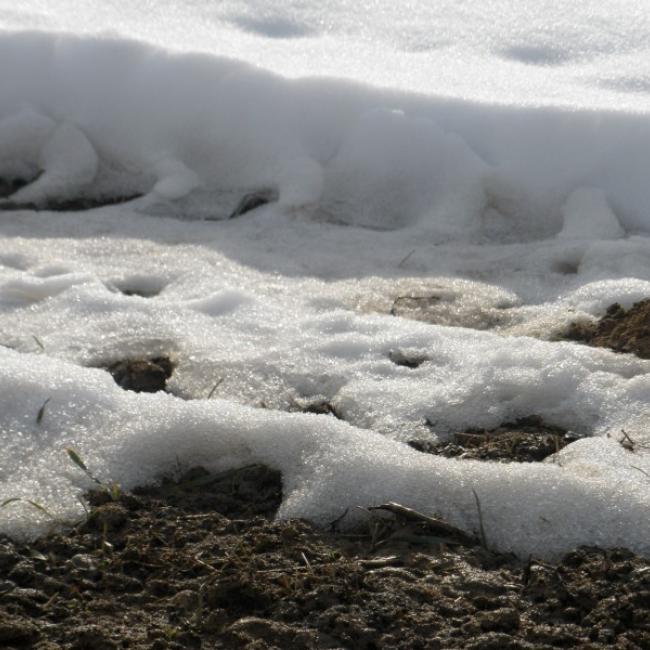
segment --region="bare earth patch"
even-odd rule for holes
[[[636,303],[628,310],[623,309],[617,302],[611,305],[601,320],[595,323],[587,322],[578,322],[571,325],[566,335],[567,339],[583,342],[596,347],[606,347],[618,352],[631,353],[641,358],[650,359],[650,298]]]
[[[280,475],[261,466],[252,466],[214,476],[197,467],[180,477],[127,495],[101,490],[90,495],[91,509],[86,521],[70,532],[51,536],[27,545],[0,538],[0,647],[75,650],[222,648],[289,648],[410,649],[463,648],[482,650],[509,648],[650,648],[650,562],[622,549],[580,548],[556,565],[494,553],[464,538],[461,544],[443,543],[401,518],[380,517],[370,510],[367,528],[351,533],[319,530],[301,520],[274,522],[272,518],[282,497]]]
[[[511,423],[505,423],[493,430],[473,429],[453,434],[449,440],[438,442],[416,440],[410,441],[409,445],[419,451],[448,457],[505,462],[539,462],[557,452],[575,439],[574,435],[559,427],[547,424],[539,416],[530,416]]]

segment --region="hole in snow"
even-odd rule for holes
[[[472,429],[452,435],[447,441],[433,442],[421,440],[408,441],[408,445],[421,452],[453,458],[505,462],[540,462],[553,455],[581,436],[557,426],[545,423],[541,417],[534,415],[503,424],[492,430]]]
[[[425,356],[420,354],[407,352],[399,350],[395,350],[390,352],[388,356],[391,361],[396,365],[412,369],[416,369],[429,359]]]
[[[329,399],[321,395],[295,398],[287,394],[286,398],[289,402],[282,405],[270,404],[265,400],[259,401],[259,407],[265,409],[276,410],[280,410],[291,413],[308,413],[320,415],[329,415],[341,420],[346,420],[337,406]]]
[[[564,275],[573,275],[578,273],[579,267],[579,263],[571,261],[562,260],[554,262],[551,266],[551,271],[557,273]]]
[[[252,211],[258,208],[277,200],[278,196],[276,191],[269,189],[264,189],[249,193],[243,196],[229,217],[232,219]]]
[[[156,357],[151,359],[134,359],[117,361],[106,368],[118,385],[124,389],[139,392],[157,392],[166,390],[167,381],[173,373],[175,365],[168,357]]]
[[[301,38],[310,36],[314,33],[313,29],[290,18],[286,18],[281,16],[269,17],[235,16],[230,19],[230,22],[244,31],[268,38],[275,39],[288,39]]]
[[[117,280],[110,281],[107,285],[109,289],[112,288],[127,296],[137,296],[147,298],[155,297],[164,289],[167,284],[166,279],[156,276],[135,275]]]
[[[512,46],[501,51],[500,54],[505,59],[528,65],[545,66],[558,66],[569,62],[574,58],[571,53],[565,50],[550,46],[522,44]]]

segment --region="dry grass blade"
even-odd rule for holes
[[[56,520],[56,516],[53,514],[45,507],[38,502],[20,497],[14,497],[7,499],[0,503],[0,508],[3,508],[11,504],[19,502],[26,503],[44,514],[50,518]]]
[[[405,256],[402,259],[398,264],[397,266],[398,268],[402,268],[403,266],[410,258],[416,251],[418,249],[413,249]]]
[[[631,468],[636,470],[640,472],[646,476],[646,477],[650,478],[650,473],[643,469],[636,466],[630,466]]]
[[[39,426],[42,422],[47,404],[50,402],[51,398],[48,397],[44,402],[40,408],[37,413],[36,421]]]
[[[72,462],[76,465],[93,481],[99,485],[103,485],[101,481],[91,474],[87,467],[79,455],[74,449],[70,448],[66,448],[65,450]]]
[[[207,396],[206,399],[211,399],[218,388],[222,383],[223,383],[224,379],[223,377],[216,382]]]
[[[486,549],[488,548],[487,544],[487,540],[485,532],[484,525],[483,517],[480,500],[476,491],[472,489],[477,508],[479,523],[479,529],[481,542],[482,546]]]

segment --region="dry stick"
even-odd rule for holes
[[[472,487],[472,490],[475,500],[477,508],[479,521],[479,527],[481,542],[482,546],[486,549],[488,548],[483,519],[482,511],[480,501],[478,495]]]
[[[475,539],[462,530],[451,525],[445,521],[439,518],[429,516],[395,502],[387,502],[389,503],[367,508],[371,511],[376,510],[386,510],[403,519],[412,522],[425,524],[431,531],[443,536],[446,536],[458,539],[458,544],[475,545]]]
[[[403,560],[397,556],[388,556],[384,557],[358,560],[359,565],[363,568],[368,570],[373,569],[383,568],[400,564],[403,564]]]
[[[624,429],[621,429],[621,433],[622,433],[624,437],[624,441],[619,441],[622,446],[630,451],[633,451],[636,444],[635,442]],[[628,444],[625,444],[625,440],[628,441]]]
[[[310,572],[313,572],[313,568],[304,552],[301,552],[301,556],[306,566]]]

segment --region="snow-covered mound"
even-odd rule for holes
[[[645,116],[616,113],[569,112],[557,109],[511,109],[376,90],[333,80],[288,80],[241,63],[206,55],[176,55],[124,40],[9,33],[0,34],[0,72],[4,85],[0,100],[0,176],[34,181],[9,198],[13,203],[42,205],[51,200],[64,201],[87,195],[121,197],[142,193],[141,210],[217,218],[230,216],[242,195],[263,189],[276,193],[281,207],[304,211],[305,217],[382,229],[415,228],[432,241],[449,239],[536,238],[560,232],[566,218],[575,236],[576,211],[589,212],[592,204],[570,199],[586,186],[600,191],[601,210],[608,210],[613,232],[649,230],[650,188],[643,178],[650,163],[650,127]]]
[[[350,3],[334,12],[330,27],[304,15],[309,3],[290,3],[292,16],[263,3],[224,3],[209,22],[225,40],[220,48],[195,44],[214,53],[190,54],[125,40],[124,35],[141,36],[143,12],[117,0],[94,7],[122,35],[96,36],[97,26],[63,0],[54,14],[32,1],[11,15],[0,1],[0,25],[75,30],[85,36],[32,31],[0,32],[0,188],[7,195],[0,206],[0,504],[21,496],[0,509],[0,532],[28,536],[45,532],[52,518],[25,501],[38,502],[57,518],[70,519],[83,512],[77,498],[89,484],[64,451],[73,446],[96,476],[129,487],[197,463],[214,470],[259,461],[282,470],[285,495],[279,516],[303,516],[325,523],[347,509],[395,499],[472,530],[479,526],[474,491],[480,498],[488,542],[501,549],[552,556],[581,543],[626,546],[650,555],[649,361],[556,340],[571,321],[594,319],[616,300],[626,307],[650,294],[650,122],[642,97],[616,104],[624,61],[637,60],[648,44],[629,29],[626,50],[615,36],[597,30],[598,43],[578,31],[570,48],[563,28],[551,37],[541,27],[551,20],[521,19],[501,44],[491,23],[484,39],[465,45],[462,23],[476,36],[478,23],[445,2],[432,3],[451,25],[450,62],[462,51],[478,91],[443,76],[438,89],[416,83],[432,73],[425,63],[392,90],[361,84],[358,79],[388,82],[399,65],[419,59],[443,65],[413,44],[429,42],[415,15],[398,24],[387,2],[382,24],[410,34],[403,58],[386,45],[387,77],[343,71],[356,81],[297,76],[313,52],[330,53],[359,30]],[[491,427],[534,414],[581,438],[544,464],[498,465],[429,457],[403,444],[416,437],[434,440],[470,427]],[[167,395],[123,392],[103,368],[121,360],[165,355],[176,364]],[[494,66],[483,71],[498,84],[513,70],[529,69],[531,85],[547,74],[556,89],[559,74],[574,94],[561,93],[556,106],[522,94],[523,76],[513,76],[518,101],[489,96],[475,57],[489,45]],[[618,75],[610,88],[584,92],[593,102],[574,101],[590,69]],[[395,308],[401,298],[430,301],[430,323],[402,318]],[[345,420],[286,411],[314,400],[327,400]],[[189,43],[152,23],[150,39],[186,50]],[[378,21],[368,42],[355,43],[361,59],[376,51]],[[268,50],[268,70],[252,66],[266,53],[259,40],[293,43]],[[197,15],[178,5],[178,29]],[[395,354],[417,356],[415,368],[395,363]],[[116,202],[122,203],[74,213],[64,208]],[[505,16],[512,2],[486,3]],[[285,68],[294,52],[303,52],[293,69]],[[248,57],[240,54],[246,43],[258,44]],[[621,446],[621,428],[635,444]],[[188,3],[204,16],[207,4]],[[627,67],[642,76],[641,64]]]

